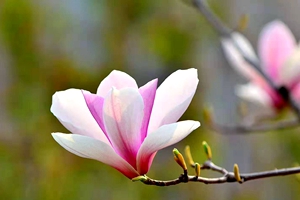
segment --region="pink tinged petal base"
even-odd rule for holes
[[[170,75],[159,87],[156,92],[156,96],[154,102],[151,118],[149,123],[148,132],[150,134],[154,131],[159,127],[165,124],[175,123],[182,115],[186,110],[190,103],[194,95],[199,81],[196,69],[189,69],[187,70],[178,70]]]
[[[103,118],[103,110],[104,98],[103,98],[99,96],[86,91],[82,91],[84,98],[89,109],[92,115],[97,122],[100,127],[105,134],[106,134]]]
[[[97,95],[102,96],[100,97],[105,97],[112,87],[115,87],[116,89],[120,89],[128,87],[138,89],[138,87],[136,81],[130,76],[124,72],[113,70],[100,84],[97,90]]]
[[[146,174],[148,171],[152,163],[154,156],[157,151],[174,144],[180,141],[188,135],[194,130],[200,126],[200,123],[196,121],[186,120],[188,121],[183,121],[176,123],[165,125],[157,129],[157,130],[146,137],[138,153],[137,160],[138,165],[137,168],[139,173],[142,174]]]
[[[144,105],[143,100],[140,94],[137,89],[130,88],[126,88],[119,90],[113,88],[106,98],[105,98],[103,111],[105,127],[110,141],[115,151],[136,169],[136,155],[139,148],[141,144],[141,139],[140,132],[142,124],[144,113]]]
[[[264,69],[269,76],[278,84],[283,84],[280,82],[279,71],[280,67],[282,67],[287,58],[291,55],[296,47],[296,41],[293,35],[290,30],[283,22],[279,21],[273,21],[265,26],[262,31],[259,38],[258,47],[258,52],[260,56]]]
[[[53,138],[64,148],[70,152],[76,155],[84,158],[88,158],[92,159],[97,160],[111,166],[119,171],[127,177],[131,179],[139,175],[137,171],[128,163],[115,152],[110,145],[101,141],[85,136],[74,134],[52,133]]]
[[[141,130],[141,144],[144,140],[144,139],[147,135],[147,131],[149,123],[155,97],[156,93],[157,85],[157,79],[156,79],[149,82],[143,86],[139,88],[139,92],[141,95],[143,99],[144,105],[144,115]]]
[[[50,110],[68,130],[75,134],[85,135],[91,137],[95,138],[109,144],[109,142],[104,134],[91,114],[87,106],[83,95],[81,90],[77,89],[68,89],[68,90],[57,92],[53,95],[52,100],[52,105]]]

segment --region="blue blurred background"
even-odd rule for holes
[[[0,4],[0,174],[0,199],[26,200],[87,199],[201,199],[211,200],[218,199],[244,200],[265,199],[275,200],[300,198],[299,184],[294,176],[267,179],[248,182],[242,185],[236,184],[206,185],[199,183],[192,183],[162,188],[132,182],[115,170],[99,162],[78,157],[64,150],[51,137],[50,132],[68,132],[50,112],[51,98],[53,92],[70,88],[80,88],[95,92],[101,80],[113,69],[122,70],[134,77],[140,86],[158,76],[160,82],[174,70],[194,67],[198,69],[200,82],[195,98],[182,119],[202,120],[202,110],[205,105],[213,105],[217,122],[227,124],[238,123],[237,107],[240,101],[234,94],[234,84],[246,82],[230,68],[225,60],[216,34],[197,11],[180,0],[62,0],[2,0]],[[300,160],[300,141],[299,130],[277,131],[261,134],[239,135],[224,135],[210,131],[203,122],[201,127],[180,143],[174,146],[183,152],[184,145],[190,145],[196,161],[202,163],[205,159],[201,144],[204,139],[212,146],[214,162],[230,170],[234,163],[239,163],[241,173],[288,167]],[[214,11],[231,27],[237,27],[240,16],[248,13],[250,20],[248,26],[244,33],[255,47],[260,30],[266,23],[275,19],[281,19],[289,26],[298,40],[300,36],[299,16],[300,2],[296,0],[223,0],[208,0]],[[166,180],[178,177],[182,169],[173,161],[172,147],[159,151],[148,175],[153,178]],[[211,172],[203,172],[201,176],[212,177],[218,175]]]

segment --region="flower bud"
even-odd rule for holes
[[[242,182],[239,171],[239,168],[237,164],[234,164],[234,174],[236,179],[240,184]]]
[[[187,158],[188,162],[191,166],[194,166],[195,161],[194,163],[191,153],[190,148],[191,147],[187,146],[185,148],[185,154]]]
[[[212,158],[212,154],[210,146],[208,145],[206,141],[203,141],[202,143],[203,147],[208,159],[211,160]]]
[[[199,163],[195,163],[195,173],[198,178],[200,175],[201,167]]]
[[[175,148],[173,149],[174,159],[183,169],[183,170],[187,170],[187,167],[184,159],[181,153]]]

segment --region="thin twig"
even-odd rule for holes
[[[201,169],[205,169],[215,171],[220,173],[224,175],[228,174],[229,172],[225,169],[216,165],[210,160],[206,161],[201,167]]]
[[[286,120],[280,121],[270,124],[250,125],[252,126],[247,125],[243,125],[233,126],[220,124],[213,122],[212,121],[210,127],[214,130],[221,133],[228,134],[250,133],[262,133],[274,130],[281,130],[289,128],[295,128],[300,126],[299,121],[295,119],[291,120]]]
[[[213,163],[211,154],[207,154],[206,148],[210,149],[209,145],[205,142],[203,142],[204,150],[206,154],[208,160],[207,160],[201,165],[201,169],[195,170],[195,176],[188,175],[188,171],[186,166],[182,167],[177,161],[175,158],[175,160],[182,168],[183,172],[178,178],[171,180],[164,181],[152,179],[146,176],[147,175],[137,177],[134,181],[139,180],[148,185],[163,186],[167,186],[176,185],[181,183],[194,182],[198,182],[208,184],[213,184],[230,183],[237,182],[241,184],[247,181],[259,179],[266,178],[296,174],[300,173],[300,167],[294,167],[290,168],[278,169],[267,171],[251,173],[247,173],[241,174],[239,171],[239,167],[235,163],[233,168],[234,172],[230,172],[224,168],[221,167]],[[201,177],[199,173],[203,170],[209,170],[214,171],[222,175],[217,178],[209,178]],[[185,153],[189,162],[190,166],[195,169],[199,164],[194,162],[190,151],[190,147],[188,145],[185,149]],[[177,155],[183,155],[176,149]],[[186,163],[182,156],[182,162]]]
[[[253,66],[260,74],[266,81],[269,85],[272,88],[288,103],[295,112],[296,116],[297,114],[298,122],[300,119],[300,108],[291,96],[289,91],[284,87],[278,87],[262,69],[261,64],[256,60],[254,60],[247,55],[239,45],[232,37],[231,33],[234,31],[222,23],[220,19],[211,11],[207,5],[205,0],[193,0],[193,2],[195,6],[203,15],[212,26],[220,35],[222,37],[230,38],[233,43],[244,59],[247,62]]]
[[[196,8],[204,15],[206,19],[212,26],[217,32],[220,36],[225,37],[230,37],[230,36],[233,31],[229,27],[225,26],[223,22],[212,12],[210,10],[206,4],[203,0],[193,0],[193,3]]]
[[[205,2],[205,0],[194,0],[194,4],[197,9],[202,13],[205,18],[212,26],[217,32],[221,37],[225,37],[231,39],[236,48],[238,49],[245,61],[246,61],[254,67],[264,78],[270,86],[276,90],[280,90],[279,89],[273,82],[264,72],[260,66],[260,63],[256,60],[254,60],[244,53],[244,52],[232,37],[232,34],[230,34],[234,31],[228,27],[210,10],[208,6]]]

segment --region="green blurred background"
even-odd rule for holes
[[[132,182],[115,170],[99,162],[78,157],[66,151],[53,140],[50,132],[68,132],[50,112],[51,96],[56,91],[72,88],[80,88],[95,92],[101,80],[113,69],[125,71],[136,79],[140,86],[152,79],[158,77],[160,82],[174,70],[194,67],[198,69],[200,81],[196,96],[182,119],[191,119],[203,121],[201,114],[204,105],[213,105],[217,122],[233,124],[238,123],[237,107],[239,100],[234,94],[234,85],[245,81],[230,68],[225,60],[216,34],[197,11],[179,0],[35,0],[1,0],[0,5],[0,176],[0,199],[26,200],[87,199],[219,199],[245,200],[260,199],[300,199],[300,186],[294,176],[254,181],[243,184],[206,185],[199,183],[193,183],[161,188]],[[215,163],[231,170],[234,163],[238,163],[242,172],[260,171],[291,166],[295,162],[300,162],[300,143],[299,130],[277,131],[261,134],[239,135],[228,135],[212,132],[202,123],[201,127],[180,143],[174,146],[183,151],[185,145],[190,144],[195,160],[202,163],[205,159],[200,143],[205,140],[212,146]],[[297,0],[226,0],[222,1],[210,0],[209,2],[215,12],[232,27],[236,27],[242,14],[249,14],[250,20],[248,28],[244,33],[255,46],[260,29],[264,24],[274,19],[280,18],[289,25],[298,39],[300,35],[299,16],[300,2]],[[165,180],[178,177],[182,169],[174,162],[171,147],[158,152],[148,176],[153,178]],[[202,172],[202,176],[215,177],[212,172]]]

